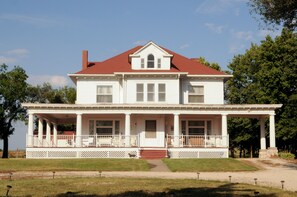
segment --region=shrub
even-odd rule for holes
[[[295,155],[291,153],[287,152],[280,152],[279,155],[280,158],[285,159],[295,159]]]

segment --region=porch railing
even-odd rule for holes
[[[36,135],[31,136],[27,135],[27,147],[138,147],[139,145],[139,139],[137,135],[132,135],[128,136],[122,135],[84,135],[80,136],[72,135],[57,135],[56,140],[53,135],[47,138],[45,134],[41,137]]]
[[[181,135],[177,136],[171,135],[167,135],[166,144],[167,142],[167,147],[195,147],[199,148],[199,147],[203,148],[214,147],[228,147],[229,143],[229,138],[228,136],[216,135]]]
[[[55,137],[54,135],[46,136],[47,135],[40,136],[36,135],[30,136],[27,135],[27,147],[140,147],[140,139],[138,135],[131,135],[127,136],[123,135],[83,135],[79,136],[73,135],[58,135]],[[164,147],[168,148],[175,147],[179,148],[188,147],[198,148],[221,147],[228,147],[229,143],[229,136],[213,135],[182,135],[176,136],[172,135],[168,135],[161,140],[164,141]],[[141,140],[146,140],[145,138]]]

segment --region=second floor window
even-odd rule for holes
[[[154,101],[155,93],[155,84],[147,84],[147,101]]]
[[[158,101],[165,101],[166,97],[166,88],[165,84],[158,84]]]
[[[148,54],[147,64],[147,68],[154,68],[154,57],[151,53],[149,56]]]
[[[204,103],[204,86],[191,86],[190,84],[188,94],[188,103]]]
[[[143,84],[137,84],[136,89],[137,93],[136,98],[137,102],[141,102],[144,101],[144,88]]]
[[[99,85],[101,86],[97,86],[97,103],[112,103],[112,86],[110,85]]]

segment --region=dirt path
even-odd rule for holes
[[[199,179],[204,180],[211,180],[230,181],[230,175],[231,177],[231,182],[247,183],[251,184],[255,184],[255,178],[257,178],[257,184],[279,188],[281,188],[281,180],[285,181],[284,184],[284,189],[292,191],[297,191],[297,165],[292,163],[287,162],[283,160],[277,159],[270,160],[252,159],[246,159],[243,161],[252,163],[257,166],[261,166],[261,170],[253,172],[201,172],[199,175]],[[100,177],[98,176],[107,177],[122,177],[145,178],[153,178],[176,179],[197,179],[197,172],[166,172],[157,170],[159,171],[140,172],[132,171],[123,172],[117,171],[104,171],[100,173],[97,171],[62,171],[55,172],[54,176],[57,177]],[[37,172],[21,171],[19,172],[14,172],[12,175],[12,179],[19,179],[36,177],[45,178],[53,178],[53,172]],[[9,179],[9,173],[0,173],[0,179]]]

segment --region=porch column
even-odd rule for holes
[[[274,114],[270,114],[269,118],[270,130],[269,128],[270,143],[270,148],[274,148],[276,147],[275,138],[275,116]]]
[[[53,136],[54,146],[57,146],[57,124],[55,123],[53,123]]]
[[[76,147],[81,147],[82,127],[82,114],[77,114],[76,129]]]
[[[31,113],[29,113],[28,124],[28,130],[27,141],[28,139],[27,143],[27,147],[31,147],[35,144],[32,143],[34,142],[33,139],[34,141],[33,135],[33,131],[34,119],[34,115]]]
[[[266,145],[265,130],[265,120],[264,118],[260,118],[260,149],[262,150],[266,150]]]
[[[222,145],[224,146],[228,146],[228,139],[227,124],[227,114],[222,114]]]
[[[50,140],[51,136],[51,125],[49,124],[51,124],[49,120],[46,120],[46,138],[47,146],[51,146],[51,138]]]
[[[42,147],[43,143],[43,120],[40,116],[39,118],[38,123],[38,146],[41,147]]]
[[[180,136],[179,127],[179,115],[180,115],[179,113],[175,113],[174,116],[174,147],[178,147],[180,146],[180,142],[179,140]]]
[[[131,115],[130,113],[126,113],[125,116],[125,146],[130,147],[130,138],[131,124],[130,115]]]

